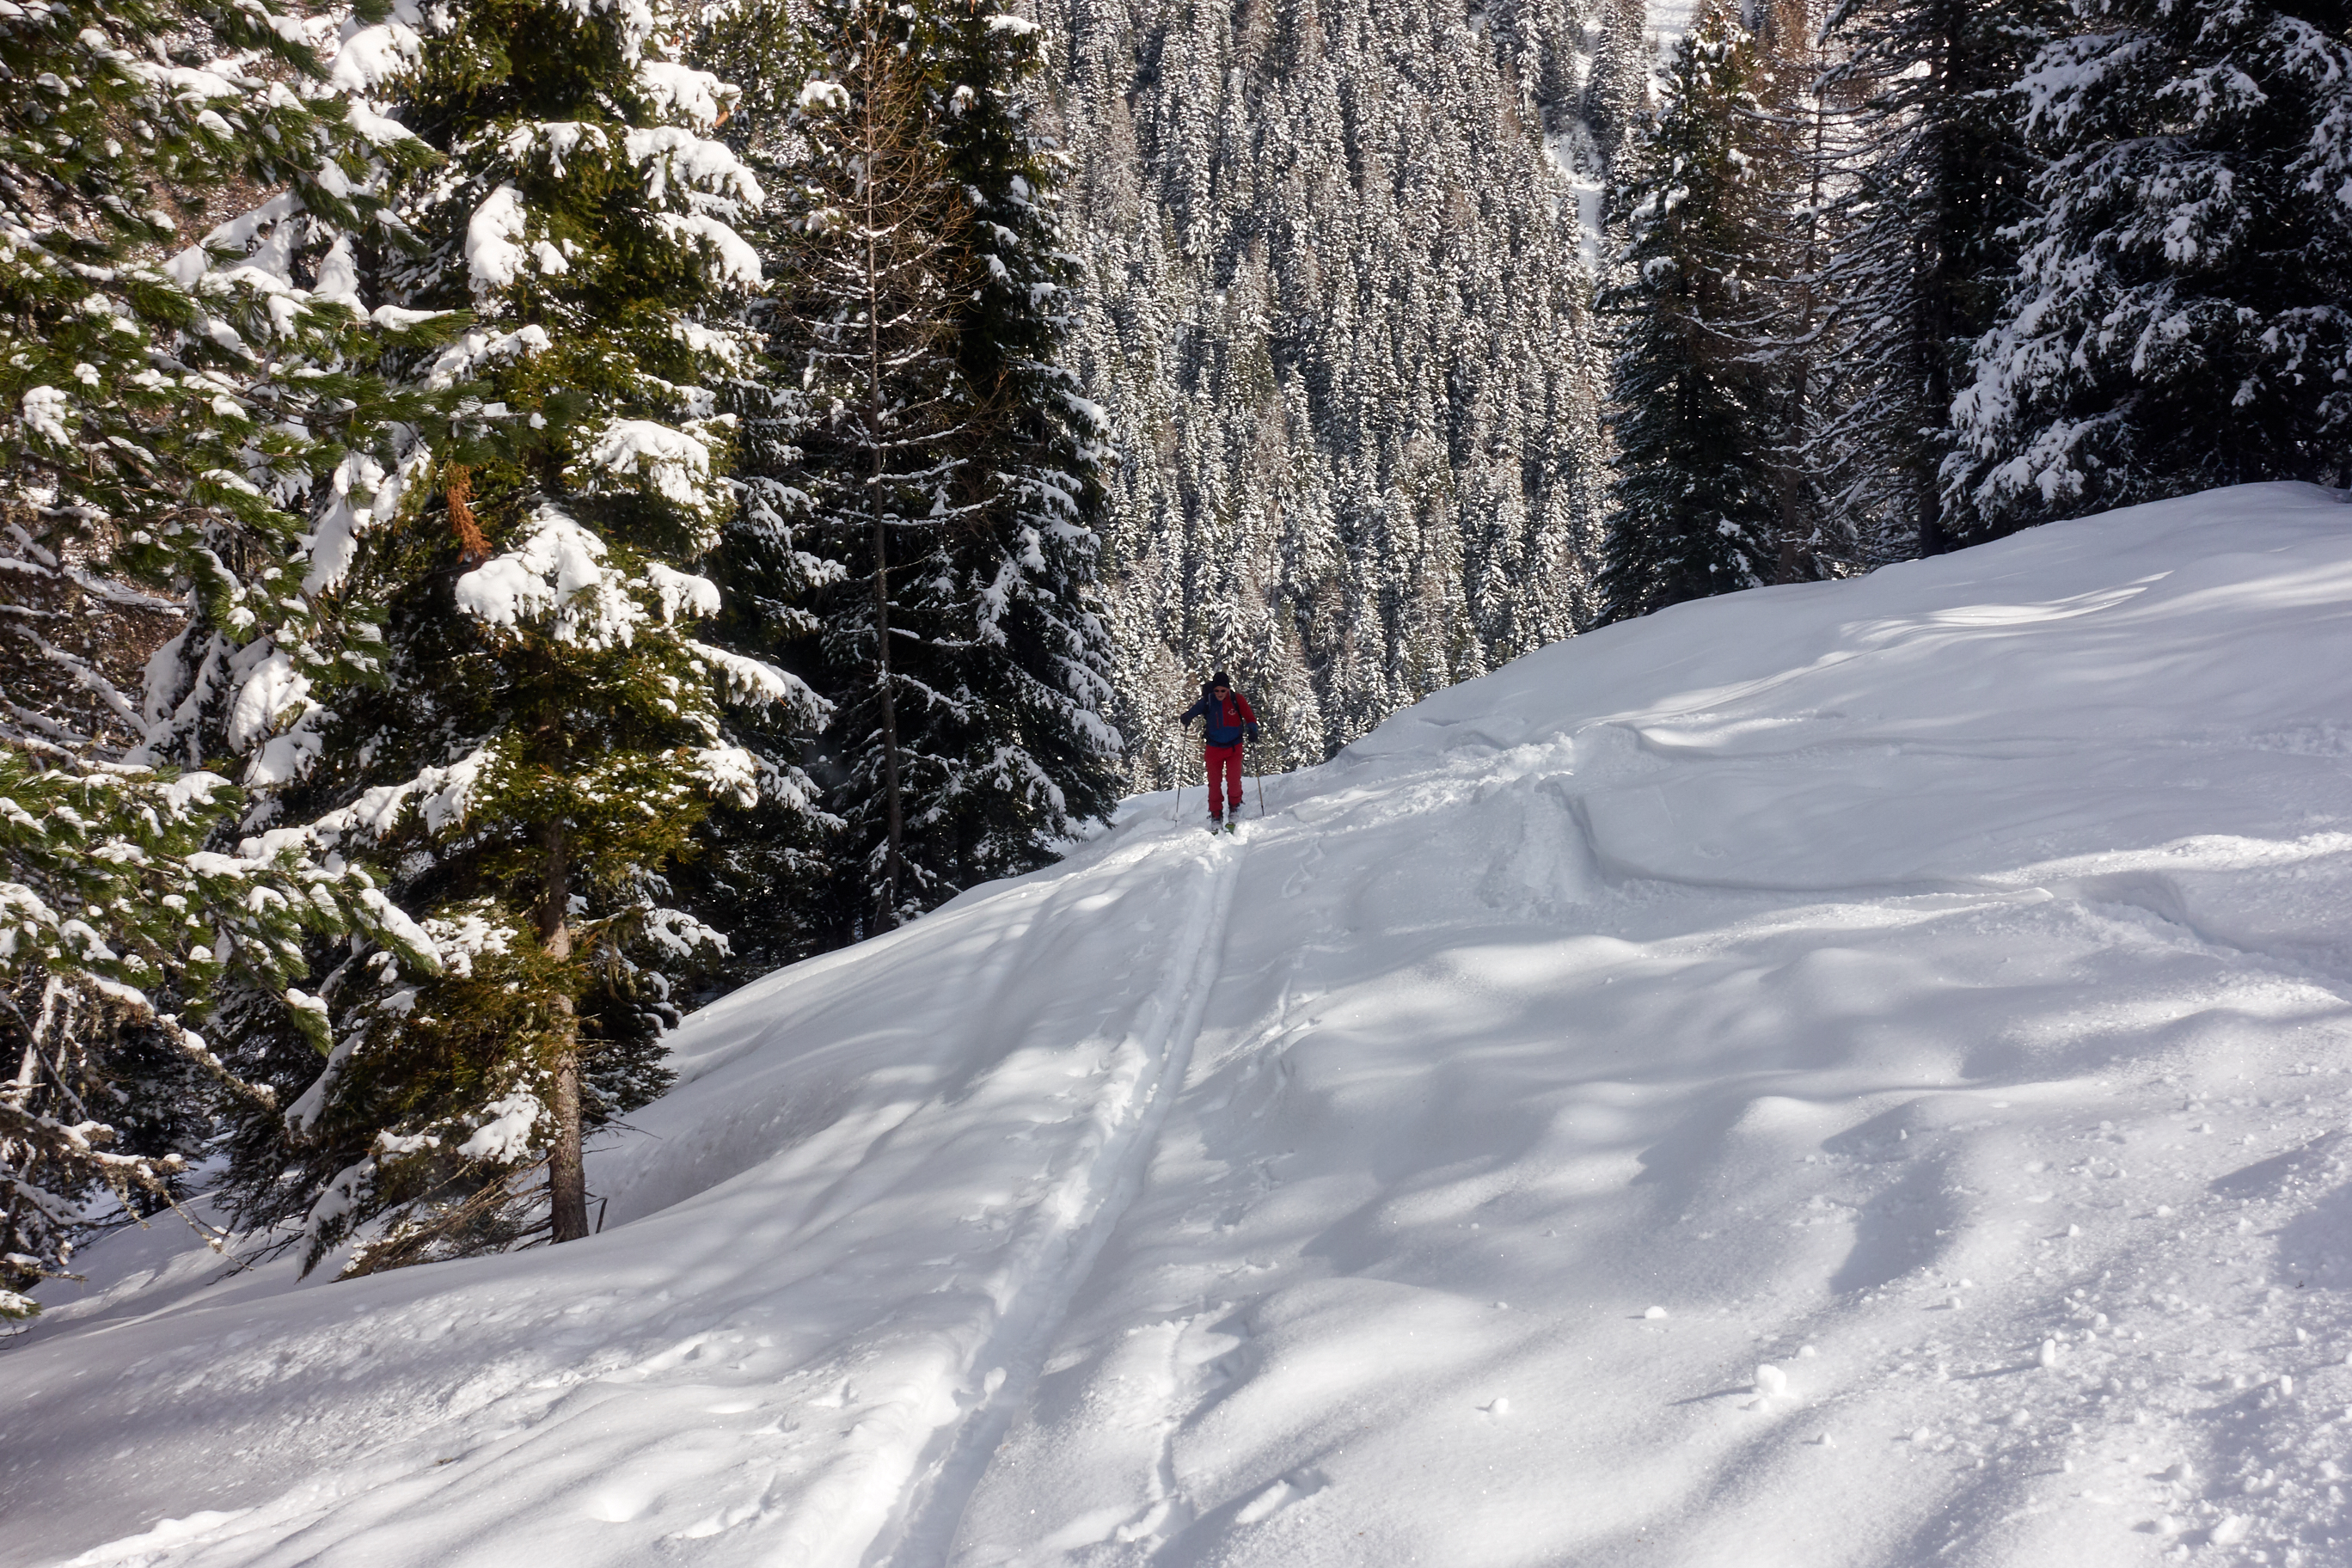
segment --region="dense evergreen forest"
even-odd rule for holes
[[[1406,703],[1559,638],[1704,595],[1859,573],[2051,521],[2243,479],[2345,481],[2352,375],[2352,19],[2341,6],[2214,0],[1706,0],[1669,37],[1632,0],[973,3],[294,0],[49,0],[0,16],[0,1313],[21,1314],[90,1231],[207,1193],[220,1222],[352,1272],[588,1233],[583,1142],[663,1089],[663,1035],[686,1008],[780,963],[887,931],[980,882],[1047,864],[1127,794],[1198,768],[1174,719],[1210,667],[1233,668],[1267,721],[1267,767],[1317,763]]]
[[[1170,722],[1209,667],[1232,668],[1267,719],[1271,747],[1289,765],[1318,762],[1402,705],[1586,626],[1608,474],[1600,427],[1606,377],[1576,184],[1560,155],[1578,138],[1585,21],[1558,5],[1520,16],[1413,0],[1192,7],[1134,0],[1052,0],[1054,105],[1076,163],[1069,213],[1087,263],[1073,349],[1090,394],[1108,409],[1115,446],[1102,527],[1120,725],[1140,784],[1173,783],[1185,752]],[[1623,41],[1643,47],[1637,11]]]

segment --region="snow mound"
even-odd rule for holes
[[[0,1563],[1053,1565],[1655,1563],[1672,1568],[2347,1561],[2352,1554],[2352,510],[2320,489],[2267,485],[2132,510],[1843,584],[1746,593],[1575,639],[1416,706],[1315,772],[1273,780],[1243,834],[1213,839],[1152,796],[1059,867],[976,891],[894,936],[780,973],[695,1016],[677,1038],[682,1083],[594,1160],[604,1232],[564,1248],[295,1289],[281,1261],[233,1276],[160,1229],[97,1248],[92,1279],[0,1354]]]

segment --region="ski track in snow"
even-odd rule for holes
[[[1003,1141],[1031,1149],[1028,1177],[962,1164],[948,1212],[993,1239],[980,1254],[941,1240],[932,1262],[967,1309],[908,1332],[909,1311],[889,1312],[786,1374],[787,1387],[806,1408],[856,1413],[842,1452],[814,1467],[814,1484],[787,1489],[755,1468],[734,1486],[717,1462],[709,1489],[727,1502],[667,1534],[671,1545],[736,1538],[757,1562],[939,1562],[967,1490],[1030,1381],[1044,1342],[1134,1182],[1183,1066],[1215,971],[1240,845],[1184,830],[1148,834],[1076,873],[1042,874],[982,917],[987,940],[973,944],[952,913],[868,947],[876,953],[978,945],[979,953],[947,1002],[961,1023],[1013,1020],[975,1068],[942,1072],[910,1096],[891,1072],[826,1108],[830,1120],[799,1152],[813,1155],[779,1252],[809,1254],[882,1209],[960,1136],[940,1125],[977,1106],[982,1138],[999,1116],[1038,1129]],[[420,1462],[396,1441],[255,1505],[196,1512],[93,1550],[87,1562],[127,1564],[373,1561],[385,1535],[424,1536],[458,1561],[507,1562],[498,1539],[460,1545],[467,1507],[446,1468],[517,1468],[547,1439],[565,1447],[564,1406],[600,1384],[666,1379],[708,1356],[772,1338],[718,1331],[675,1340],[656,1332],[653,1355],[604,1354],[544,1377],[508,1373],[480,1418],[464,1406],[430,1444],[462,1455]],[[636,1149],[638,1168],[601,1176],[664,1196],[662,1163],[685,1172],[680,1189],[716,1197],[746,1184],[744,1129],[721,1123],[703,1149],[661,1140]],[[1150,987],[1122,986],[1103,1012],[1094,967],[1055,968],[1074,926],[1112,935],[1132,973],[1160,973]],[[658,1422],[630,1464],[671,1482],[721,1456],[698,1450],[684,1468],[661,1460]],[[638,1485],[586,1503],[590,1516],[625,1524],[660,1489]],[[407,1510],[447,1512],[446,1529],[397,1530],[393,1519]],[[767,1411],[772,1401],[737,1396],[707,1406],[719,1417]],[[1173,935],[1160,928],[1187,872]],[[572,1360],[589,1346],[565,1335],[554,1360]],[[571,1485],[592,1487],[593,1466],[578,1464]],[[1140,897],[1150,911],[1106,914]],[[726,1369],[743,1373],[766,1358],[751,1355]]]
[[[1549,650],[1407,710],[1320,770],[1272,781],[1271,816],[1211,839],[1148,798],[1058,868],[975,891],[892,936],[784,971],[698,1014],[678,1035],[680,1085],[591,1163],[609,1226],[583,1245],[296,1289],[282,1260],[233,1278],[162,1227],[94,1248],[91,1282],[0,1353],[0,1563],[155,1568],[491,1568],[548,1559],[572,1568],[1294,1568],[1299,1564],[1642,1568],[2124,1568],[2169,1561],[2334,1568],[2352,1554],[2352,531],[2336,497],[2283,485],[2164,503],[1844,583],[1691,605]]]
[[[1139,1047],[1149,1067],[1126,1103],[1118,1106],[1118,1126],[1095,1152],[1069,1201],[1050,1205],[1034,1260],[982,1360],[991,1367],[985,1400],[952,1432],[945,1455],[910,1494],[911,1515],[881,1559],[896,1568],[930,1568],[946,1562],[962,1512],[1006,1429],[1033,1388],[1047,1346],[1110,1231],[1137,1192],[1170,1104],[1184,1080],[1196,1035],[1217,975],[1232,898],[1238,844],[1212,839],[1213,868],[1153,1002]]]

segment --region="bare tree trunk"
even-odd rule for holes
[[[1951,310],[1953,258],[1948,246],[1952,234],[1962,227],[1961,216],[1951,211],[1951,193],[1966,185],[1968,172],[1950,142],[1949,103],[1973,88],[1974,82],[1958,79],[1963,68],[1955,47],[1966,26],[1963,14],[1949,5],[1939,8],[1941,44],[1926,95],[1942,100],[1945,115],[1934,159],[1939,184],[1935,230],[1914,261],[1913,351],[1919,376],[1919,423],[1948,424],[1955,394],[1948,347],[1954,330]],[[1915,509],[1918,553],[1923,557],[1946,553],[1957,546],[1945,525],[1940,489],[1940,443],[1926,435],[1914,433]]]
[[[1780,515],[1773,583],[1790,584],[1811,581],[1817,571],[1813,553],[1817,524],[1805,490],[1809,404],[1813,395],[1811,373],[1816,350],[1812,338],[1817,324],[1825,129],[1824,107],[1815,89],[1807,89],[1811,121],[1810,143],[1799,155],[1807,160],[1807,205],[1804,237],[1800,258],[1791,375],[1787,394],[1785,445],[1775,479]],[[1772,14],[1769,36],[1776,76],[1802,68],[1801,79],[1811,82],[1818,78],[1818,63],[1809,54],[1815,34],[1808,4],[1784,4]]]
[[[552,1093],[556,1134],[549,1153],[549,1185],[552,1241],[561,1243],[588,1237],[576,1020],[570,997],[559,996],[556,1001],[562,1036],[555,1064]],[[573,945],[568,925],[568,843],[561,822],[544,827],[545,876],[538,914],[539,936],[548,955],[560,961],[571,957]]]
[[[864,137],[866,166],[864,183],[867,335],[866,416],[871,458],[870,478],[873,522],[874,576],[878,710],[883,740],[887,850],[883,919],[888,927],[898,924],[898,901],[902,872],[902,792],[891,668],[888,583],[888,546],[884,483],[886,461],[882,435],[883,369],[879,319],[883,308],[882,259],[878,253],[881,192],[877,174],[885,130],[877,121],[879,94],[869,92],[865,96]],[[869,20],[868,50],[877,46]]]

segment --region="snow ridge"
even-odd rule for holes
[[[676,1036],[681,1081],[591,1164],[610,1220],[582,1244],[298,1289],[284,1261],[235,1275],[163,1228],[108,1239],[0,1360],[0,1427],[31,1434],[0,1466],[0,1568],[362,1568],[561,1562],[572,1568],[1244,1568],[1672,1564],[1674,1568],[2139,1568],[2158,1559],[2323,1568],[2352,1546],[2352,511],[2336,492],[2270,485],[2168,502],[1838,583],[1725,596],[1583,637],[1416,705],[1327,765],[1291,776],[1236,841],[1172,826],[1162,794],[1053,868],[974,890],[887,937],[779,973],[702,1010]]]

